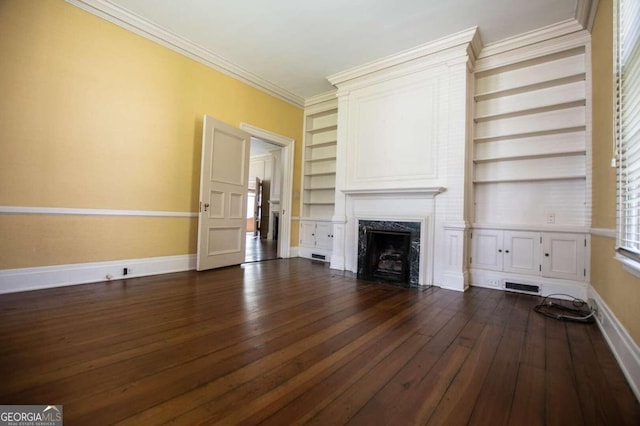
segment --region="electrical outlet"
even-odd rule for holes
[[[123,275],[125,276],[129,274],[130,270],[130,269],[125,267],[124,269],[123,267]]]
[[[490,279],[489,278],[488,283],[490,286],[498,287],[498,280],[496,279]]]
[[[555,213],[548,213],[547,216],[547,224],[555,224]]]

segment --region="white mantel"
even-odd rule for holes
[[[421,284],[433,284],[462,291],[468,287],[468,274],[464,260],[466,251],[469,189],[467,179],[470,169],[467,159],[471,133],[470,106],[472,80],[471,71],[480,46],[477,30],[473,28],[379,61],[331,76],[329,80],[338,88],[338,127],[334,237],[331,268],[357,272],[357,228],[359,219],[376,220],[418,221],[422,224],[421,267]]]

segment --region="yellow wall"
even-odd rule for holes
[[[0,206],[55,207],[196,212],[198,201],[202,116],[208,114],[235,126],[244,122],[296,139],[293,216],[298,216],[303,114],[302,110],[59,0],[4,0],[0,5]],[[197,219],[18,215],[0,215],[0,269],[195,253]],[[297,226],[292,226],[292,241],[297,241]]]
[[[592,227],[614,229],[616,225],[616,176],[615,169],[610,167],[610,161],[612,154],[613,126],[613,101],[614,97],[613,76],[613,0],[600,0],[592,35],[593,115],[593,206]],[[636,342],[640,345],[640,281],[623,270],[620,263],[613,258],[615,253],[615,243],[613,239],[594,236],[592,240],[592,285],[602,297]]]

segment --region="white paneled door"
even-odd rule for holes
[[[208,116],[204,116],[200,190],[200,207],[198,229],[197,271],[239,264],[244,261],[248,181],[250,146],[250,134]]]

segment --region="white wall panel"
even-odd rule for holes
[[[392,81],[355,91],[350,96],[348,129],[349,141],[347,148],[347,188],[372,188],[393,185],[398,186],[423,184],[437,177],[438,149],[437,151],[440,108],[439,85],[441,81],[436,72],[422,72],[419,77],[413,76],[402,83]]]

